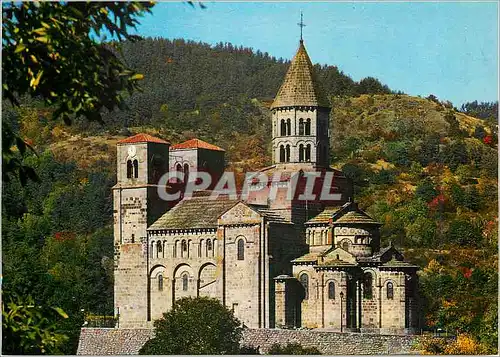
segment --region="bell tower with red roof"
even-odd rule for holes
[[[147,237],[147,227],[169,209],[169,202],[160,199],[158,192],[158,183],[160,179],[169,169],[169,149],[170,143],[162,139],[143,133],[123,139],[117,143],[117,183],[113,188],[114,241],[115,253],[115,282],[114,287],[115,313],[120,315],[120,326],[143,327],[148,316],[147,301],[147,256],[148,252]]]

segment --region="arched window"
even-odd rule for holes
[[[363,285],[363,297],[366,299],[372,299],[373,295],[372,289],[372,285],[373,281],[372,274],[368,272],[364,274]]]
[[[240,260],[244,260],[244,252],[245,248],[244,243],[245,243],[243,239],[239,239],[237,245],[237,259]]]
[[[304,146],[305,145],[301,144],[299,146],[299,162],[303,162],[304,160]]]
[[[392,300],[394,297],[394,291],[393,284],[392,282],[388,282],[387,285],[387,299],[388,299]]]
[[[134,178],[138,178],[138,160],[135,159],[133,162],[134,170]]]
[[[286,126],[287,131],[287,135],[290,136],[291,134],[291,119],[287,119]]]
[[[304,273],[300,275],[299,280],[302,285],[304,288],[304,293],[305,291],[304,298],[306,301],[308,298],[308,275]]]
[[[132,178],[133,174],[133,165],[131,160],[128,160],[127,163],[127,178]]]
[[[187,243],[184,239],[181,243],[181,257],[185,257],[187,254],[188,248]]]
[[[154,256],[154,242],[151,242],[150,247],[150,257],[153,258]]]
[[[335,298],[335,283],[333,282],[329,282],[328,287],[328,299],[334,300]]]
[[[310,160],[311,162],[311,145],[309,144],[307,144],[305,151],[305,161],[309,162]]]
[[[286,145],[286,160],[284,161],[289,162],[290,162],[290,145]]]
[[[163,291],[163,276],[160,274],[158,277],[158,289],[159,291]]]
[[[157,241],[157,258],[159,258],[162,252],[162,245],[161,241]]]
[[[182,276],[182,289],[183,291],[187,291],[188,289],[188,274],[186,273],[185,272]]]
[[[133,233],[131,236],[131,243],[135,243],[135,236]]]
[[[285,162],[285,149],[283,145],[280,145],[280,162]]]
[[[177,164],[176,167],[176,171],[181,172],[182,172],[182,165],[181,164]]]
[[[304,135],[304,121],[301,117],[299,120],[299,135]]]
[[[281,136],[286,136],[286,124],[284,119],[282,119],[281,122],[280,128],[280,132]]]
[[[188,164],[184,164],[184,183],[187,183],[189,178],[189,166]]]
[[[208,258],[211,254],[212,248],[212,243],[210,239],[207,239],[206,244],[206,255]]]
[[[342,244],[342,249],[348,252],[349,250],[349,243],[348,241],[344,241]]]
[[[305,135],[311,135],[311,119],[307,119],[306,123],[305,124]]]

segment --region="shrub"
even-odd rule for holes
[[[187,297],[176,301],[172,310],[163,314],[163,318],[154,321],[155,337],[147,342],[140,350],[139,354],[155,355],[162,354],[238,354],[240,350],[240,341],[242,337],[242,329],[240,321],[234,317],[233,312],[225,307],[216,299],[204,297],[193,298]]]

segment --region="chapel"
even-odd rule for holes
[[[266,177],[267,182],[249,177],[249,194],[243,198],[224,194],[210,200],[212,186],[189,197],[182,196],[175,202],[161,200],[159,179],[167,172],[176,171],[188,181],[190,172],[207,172],[217,179],[224,175],[224,149],[196,138],[173,146],[168,141],[146,134],[138,134],[119,141],[117,145],[117,183],[113,188],[114,215],[115,281],[114,291],[115,311],[121,328],[147,328],[173,306],[177,298],[204,296],[216,298],[233,311],[238,319],[248,328],[312,328],[340,331],[404,334],[414,332],[418,327],[417,266],[405,262],[402,254],[391,244],[381,248],[380,224],[359,208],[354,199],[352,184],[340,171],[330,167],[330,119],[331,105],[317,78],[302,38],[298,49],[270,108],[272,125],[272,165],[259,169],[254,176]],[[182,189],[182,184],[168,186],[169,190]]]

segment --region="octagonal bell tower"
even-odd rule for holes
[[[305,48],[303,40],[301,38],[298,50],[291,63],[282,85],[279,90],[271,107],[272,113],[272,133],[273,163],[278,165],[283,164],[297,164],[327,167],[329,163],[329,117],[331,106],[315,75],[313,66]]]

